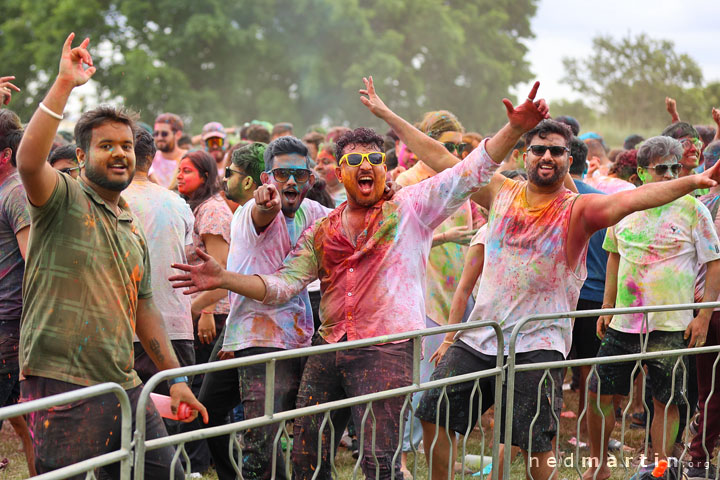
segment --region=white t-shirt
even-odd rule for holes
[[[288,349],[309,346],[314,330],[313,320],[307,291],[303,291],[282,305],[268,305],[231,292],[230,296],[230,312],[227,319],[223,351],[234,351],[254,347],[270,347]],[[251,215],[255,202],[251,200],[235,212],[231,225],[231,241],[227,264],[229,271],[250,275],[255,274],[271,274],[281,267],[286,256],[294,248],[301,233],[316,221],[326,216],[331,211],[313,200],[305,199],[292,220],[287,218],[281,213],[260,233],[256,232]]]
[[[192,245],[192,236],[194,217],[188,204],[177,194],[145,179],[137,179],[121,194],[141,223],[147,239],[151,265],[152,286],[154,303],[162,314],[170,340],[193,340],[193,327],[191,315],[191,301],[189,296],[183,295],[181,289],[174,289],[167,278],[179,272],[171,268],[171,263],[187,263],[185,245]]]
[[[608,229],[603,248],[610,252],[619,253],[620,259],[618,270],[616,308],[627,307],[692,303],[694,299],[694,287],[700,265],[720,258],[720,243],[708,210],[699,200],[687,195],[662,206],[633,213]],[[693,318],[693,310],[648,313],[648,327],[650,331],[684,331]],[[615,315],[609,327],[627,333],[642,333],[643,314]]]

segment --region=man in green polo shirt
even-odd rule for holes
[[[133,337],[134,332],[160,370],[179,366],[164,327],[163,319],[152,298],[148,249],[142,228],[120,195],[132,180],[135,168],[133,120],[124,110],[102,106],[83,114],[75,128],[78,159],[85,167],[78,181],[53,169],[46,161],[68,98],[74,87],[85,84],[95,71],[87,47],[89,40],[85,39],[79,47],[72,48],[72,33],[64,43],[58,77],[31,120],[17,154],[18,171],[27,194],[32,221],[23,288],[24,306],[20,338],[21,398],[30,400],[105,382],[116,382],[126,389],[134,410],[141,391],[141,382],[134,370]],[[38,473],[44,473],[119,448],[120,437],[119,405],[114,394],[76,402],[62,408],[30,414]],[[173,447],[148,452],[146,469],[149,478],[169,478]],[[207,413],[188,388],[186,376],[169,381],[174,412],[182,400],[200,412],[207,423]],[[166,435],[165,427],[153,405],[147,411],[148,439]],[[118,475],[118,464],[105,468],[113,478]],[[174,478],[182,478],[182,469],[178,464]]]

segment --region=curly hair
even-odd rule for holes
[[[565,141],[565,146],[569,146],[573,135],[569,125],[549,119],[544,119],[523,136],[526,145],[530,145],[532,140],[535,136],[539,136],[541,139],[545,139],[549,134],[557,134],[563,137]]]
[[[339,162],[345,152],[344,151],[346,147],[354,145],[361,145],[374,146],[379,152],[384,152],[384,139],[372,129],[363,127],[348,131],[336,139],[336,160]]]
[[[464,128],[456,116],[452,113],[446,110],[426,112],[418,127],[422,132],[437,140],[444,132],[457,132],[464,133]]]
[[[610,174],[613,174],[622,179],[627,181],[632,175],[636,173],[638,164],[637,159],[637,154],[638,152],[635,148],[630,150],[626,150],[619,153],[615,161],[609,171]]]

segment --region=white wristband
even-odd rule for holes
[[[41,110],[50,116],[60,121],[64,120],[64,115],[61,115],[56,113],[50,109],[42,102],[40,102],[39,105],[40,110]]]

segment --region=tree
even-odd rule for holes
[[[563,62],[566,72],[565,82],[603,107],[607,115],[624,125],[643,128],[654,127],[669,123],[664,104],[664,97],[669,96],[677,99],[681,117],[691,122],[699,121],[709,115],[710,105],[703,105],[702,71],[698,65],[689,55],[677,53],[672,41],[652,39],[643,34],[633,38],[629,36],[616,41],[610,37],[600,36],[593,39],[593,53],[586,59],[564,58]]]
[[[22,84],[24,101],[12,105],[26,119],[54,77],[60,44],[70,30],[92,38],[91,50],[100,68],[95,78],[101,88],[101,99],[121,97],[126,105],[140,110],[146,122],[162,111],[175,111],[191,122],[195,131],[205,121],[216,120],[231,124],[258,118],[309,125],[324,119],[332,123],[373,124],[356,97],[362,76],[372,74],[384,98],[402,115],[418,120],[426,110],[450,109],[469,126],[483,130],[496,127],[504,117],[499,101],[513,85],[531,79],[521,39],[531,37],[529,18],[534,14],[536,0],[505,1],[473,0],[278,0],[267,2],[240,0],[234,2],[182,0],[55,0],[44,2],[42,9],[32,0],[6,0],[0,26],[0,61],[4,74],[14,74]]]

